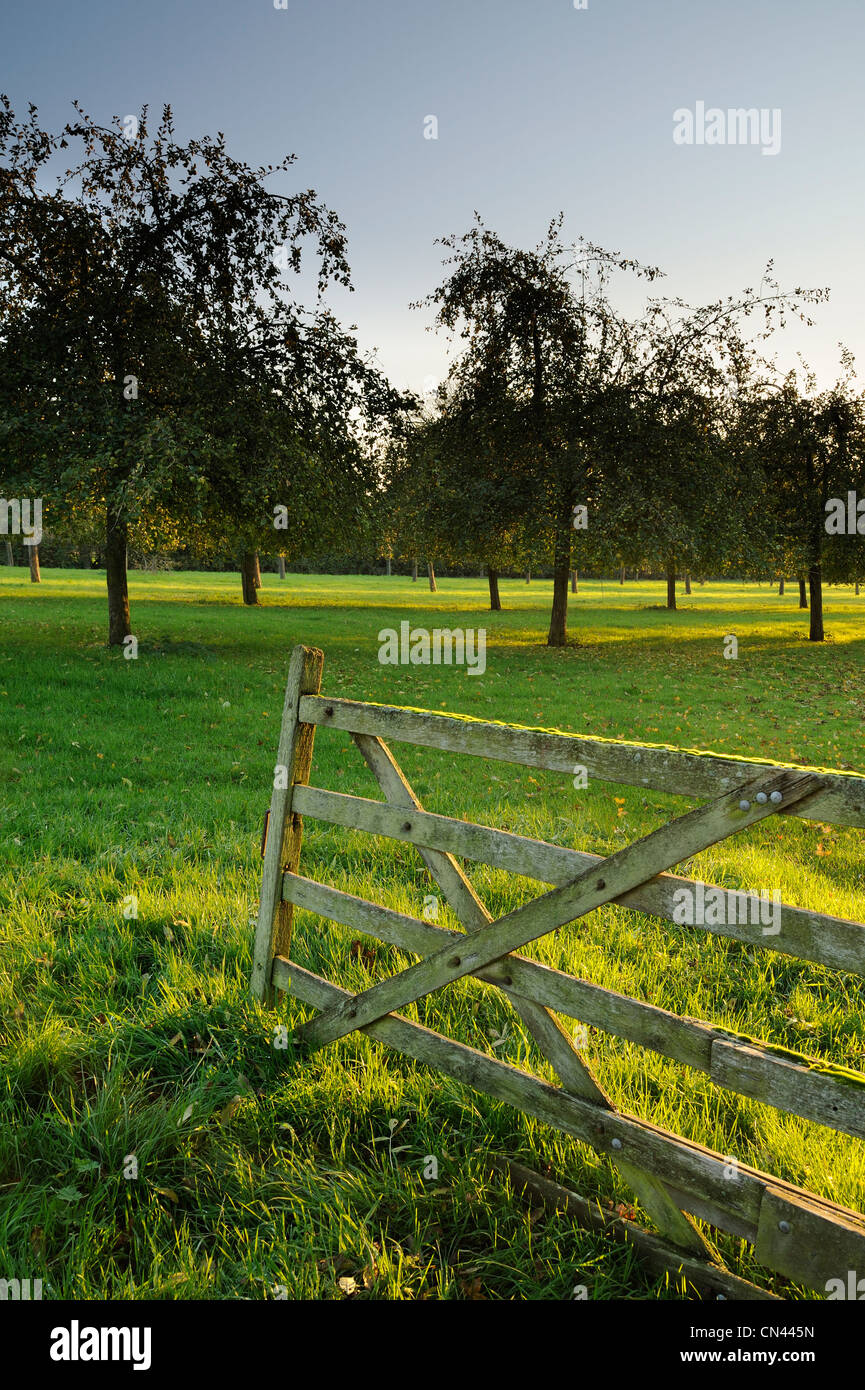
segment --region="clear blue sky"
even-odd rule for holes
[[[475,208],[504,239],[533,246],[561,208],[568,232],[665,268],[664,292],[699,302],[757,283],[770,256],[782,283],[832,287],[816,328],[789,334],[781,352],[785,362],[801,349],[825,383],[835,375],[839,339],[852,349],[865,378],[863,237],[865,0],[592,0],[580,11],[571,0],[290,0],[283,11],[270,0],[43,0],[6,2],[0,20],[1,85],[19,110],[33,100],[47,126],[58,126],[70,117],[73,96],[100,120],[171,102],[181,139],[222,129],[232,152],[258,165],[297,153],[296,185],[313,187],[346,221],[356,293],[331,299],[343,322],[353,322],[396,384],[416,387],[444,370],[445,343],[425,332],[426,316],[407,307],[438,283],[441,251],[434,237],[467,229]],[[755,145],[675,145],[672,139],[674,110],[707,106],[781,109],[781,152],[767,156]],[[424,139],[424,117],[438,119],[438,140]],[[621,303],[635,310],[639,302],[623,292]]]

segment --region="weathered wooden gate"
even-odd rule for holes
[[[760,1265],[820,1292],[852,1270],[865,1275],[865,1217],[821,1197],[701,1146],[614,1107],[555,1015],[565,1015],[705,1072],[720,1086],[858,1138],[865,1138],[865,1076],[658,1008],[513,954],[530,942],[612,901],[672,921],[674,892],[697,884],[666,872],[689,857],[773,814],[789,815],[865,827],[865,777],[595,739],[321,696],[322,652],[296,646],[291,659],[279,747],[277,776],[270,806],[251,985],[253,997],[271,1004],[276,990],[290,992],[319,1011],[297,1033],[308,1047],[320,1047],[358,1029],[585,1142],[611,1159],[670,1246],[668,1263],[697,1288],[744,1299],[774,1296],[725,1270],[707,1235],[690,1217],[752,1242]],[[707,802],[606,858],[424,811],[383,739],[399,741],[572,774],[578,764],[597,779],[675,793]],[[302,876],[299,871],[303,815],[413,844],[466,931],[458,932],[389,909]],[[559,1087],[402,1017],[397,1010],[468,974],[502,990],[560,1079]],[[289,960],[294,905],[344,924],[421,957],[417,963],[355,996]],[[772,936],[728,911],[724,922],[701,929],[860,975],[865,967],[865,925],[782,904],[779,931]],[[382,788],[382,802],[309,786],[315,726],[348,731]],[[454,855],[555,885],[552,890],[493,922]]]

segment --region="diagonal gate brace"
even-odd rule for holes
[[[417,1000],[469,974],[600,907],[621,894],[631,891],[700,851],[802,799],[819,789],[819,781],[811,774],[784,770],[764,775],[667,824],[580,874],[573,882],[556,889],[493,922],[468,938],[465,949],[450,944],[400,973],[320,1014],[298,1029],[298,1039],[312,1048],[318,1048]]]

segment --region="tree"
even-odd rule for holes
[[[500,611],[499,571],[508,564],[518,563],[523,522],[534,501],[521,457],[523,436],[521,419],[506,395],[451,395],[441,392],[436,416],[417,419],[410,449],[410,469],[405,483],[401,512],[406,519],[404,549],[417,544],[419,511],[424,517],[427,552],[486,569],[492,611]]]
[[[440,426],[434,418],[418,409],[411,422],[411,428],[395,436],[386,450],[381,489],[377,501],[377,536],[386,538],[399,556],[412,561],[414,574],[418,555],[426,559],[430,591],[436,592],[435,564],[463,558],[449,529],[450,499],[439,459]],[[377,550],[383,548],[380,540]]]
[[[603,517],[606,529],[618,539],[619,552],[664,568],[667,579],[667,607],[675,609],[677,574],[695,570],[741,568],[752,571],[756,560],[754,512],[759,492],[753,474],[753,459],[742,446],[741,422],[747,415],[761,363],[760,346],[791,313],[810,324],[802,306],[826,298],[824,290],[783,291],[773,278],[771,261],[758,287],[695,308],[678,299],[651,299],[641,319],[629,327],[632,343],[626,387],[628,409],[618,415],[627,427],[608,454]],[[749,331],[748,321],[759,314],[760,328]]]
[[[223,135],[177,144],[169,106],[151,138],[145,106],[139,119],[100,127],[76,106],[77,118],[55,136],[40,129],[33,105],[26,121],[17,122],[7,97],[0,98],[0,347],[4,360],[3,408],[20,447],[27,455],[58,530],[82,511],[100,514],[104,526],[110,644],[120,644],[131,631],[126,577],[127,545],[132,526],[170,534],[180,523],[200,520],[208,481],[200,452],[189,446],[205,438],[196,378],[186,373],[207,358],[208,345],[227,337],[256,344],[265,359],[279,340],[287,347],[299,313],[284,292],[282,268],[300,272],[302,246],[310,243],[317,258],[319,294],[330,283],[350,284],[343,226],[310,190],[288,196],[265,187],[292,167],[294,155],[273,166],[253,168],[227,154]],[[41,189],[51,157],[71,144],[83,146],[83,156],[48,193]]]
[[[663,399],[642,397],[635,389],[627,415],[627,427],[617,447],[608,451],[599,516],[610,554],[634,565],[643,563],[663,570],[667,580],[667,609],[676,610],[676,576],[721,563],[734,539],[737,510],[730,506],[731,460],[724,456],[713,401],[691,389]]]
[[[450,274],[422,304],[436,309],[436,323],[465,344],[450,372],[449,383],[457,397],[489,412],[504,409],[507,419],[519,420],[522,442],[514,457],[520,477],[517,491],[530,497],[530,524],[554,563],[554,595],[547,644],[564,645],[566,638],[567,602],[575,506],[585,506],[600,466],[596,446],[599,414],[608,408],[608,398],[626,361],[627,340],[607,298],[607,284],[613,270],[628,270],[651,279],[659,272],[583,241],[571,248],[561,239],[562,216],[551,223],[544,241],[531,253],[507,246],[476,217],[476,223],[464,236],[443,238],[441,244],[454,254],[444,260]]]
[[[855,392],[852,358],[845,350],[842,359],[842,374],[832,388],[817,393],[814,376],[808,373],[801,384],[795,371],[787,374],[777,390],[756,401],[752,414],[755,446],[761,456],[764,473],[765,531],[774,550],[790,557],[795,567],[806,574],[810,602],[809,641],[824,641],[823,580],[854,581],[862,571],[865,554],[865,516],[857,515],[855,504],[851,514],[849,495],[862,488],[865,451],[865,395]]]
[[[208,429],[210,499],[206,514],[210,546],[219,549],[229,546],[239,551],[245,603],[257,604],[258,552],[277,550],[290,559],[334,549],[363,548],[371,542],[373,501],[380,469],[378,457],[387,440],[398,435],[415,398],[392,389],[373,361],[361,356],[351,332],[343,330],[326,308],[311,312],[296,311],[290,327],[281,330],[272,317],[262,318],[254,333],[238,333],[233,325],[220,325],[207,344],[209,359],[198,371],[200,409]]]

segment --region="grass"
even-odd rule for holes
[[[503,1151],[615,1206],[633,1199],[605,1159],[537,1123],[357,1036],[304,1059],[274,1045],[276,1023],[297,1023],[308,1011],[291,1000],[274,1016],[246,998],[262,817],[270,797],[288,653],[300,640],[325,650],[324,692],[598,735],[843,768],[864,768],[865,600],[842,588],[827,593],[827,644],[809,644],[795,590],[782,598],[766,586],[708,583],[667,614],[660,585],[583,583],[571,609],[572,646],[544,647],[550,584],[502,581],[504,613],[488,613],[484,581],[441,579],[437,595],[406,579],[265,575],[262,609],[243,610],[236,575],[133,574],[129,581],[138,660],[105,649],[104,576],[46,569],[37,589],[22,569],[0,571],[0,1043],[0,1277],[43,1278],[55,1298],[565,1299],[582,1283],[591,1298],[681,1298],[676,1287],[643,1274],[627,1253],[558,1219],[535,1218],[490,1171],[488,1154]],[[664,1007],[858,1070],[865,1055],[863,988],[856,978],[610,906],[535,946],[538,959]],[[588,1056],[613,1100],[635,1113],[850,1206],[865,1208],[863,1145],[713,1087],[705,1076],[592,1030]],[[577,792],[570,777],[405,747],[394,750],[426,807],[606,855],[687,808],[676,797],[597,783]],[[865,920],[862,832],[787,819],[768,822],[689,861],[692,876],[747,889],[780,888],[783,900]],[[307,821],[301,871],[418,916],[433,888],[412,848]],[[500,996],[467,980],[406,1013],[502,1058],[551,1075]],[[405,618],[424,626],[486,627],[488,670],[379,666],[377,632]],[[353,949],[351,931],[298,912],[293,950],[301,963],[355,989],[411,962],[394,949],[368,941]],[[318,732],[313,782],[374,797],[376,785],[345,734]],[[539,887],[498,871],[470,865],[472,880],[494,916],[525,902]],[[741,1240],[720,1239],[731,1269],[772,1286]],[[738,637],[738,659],[724,659],[724,638]]]

